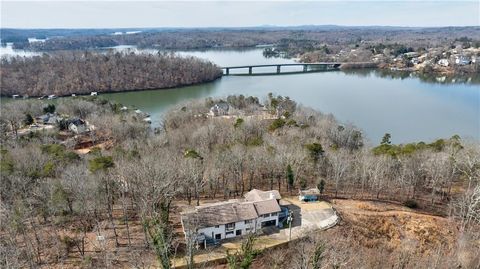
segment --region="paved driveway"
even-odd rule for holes
[[[287,206],[293,213],[293,219],[291,231],[293,239],[300,237],[305,236],[307,232],[314,230],[320,230],[334,226],[338,221],[340,219],[329,203],[323,202],[311,202],[307,203],[301,202],[293,198],[284,200],[284,206]],[[278,232],[271,235],[280,239],[284,239],[289,240],[290,228],[286,227]]]

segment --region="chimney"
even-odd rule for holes
[[[271,192],[269,193],[270,199],[275,199],[275,197],[273,193],[274,192]]]

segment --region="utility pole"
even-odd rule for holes
[[[289,215],[287,219],[287,221],[289,225],[289,241],[291,241],[292,224],[293,218],[293,212],[291,211],[290,210]]]

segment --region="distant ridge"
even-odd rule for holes
[[[0,28],[0,35],[2,43],[23,41],[31,37],[42,39],[56,37],[90,36],[101,35],[109,35],[118,32],[138,32],[145,33],[168,32],[175,31],[179,32],[198,31],[278,31],[283,30],[306,31],[319,31],[352,30],[366,30],[371,29],[396,31],[407,30],[427,30],[450,29],[466,29],[471,28],[480,30],[480,26],[453,26],[431,27],[418,27],[396,26],[377,26],[373,25],[369,26],[356,26],[334,25],[306,25],[290,26],[268,25],[261,25],[259,26],[237,27],[155,27],[133,28],[47,28],[49,29],[41,28]]]

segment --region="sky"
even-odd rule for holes
[[[334,0],[322,1],[171,1],[8,1],[0,0],[1,17],[0,22],[0,27],[5,28],[126,28],[159,27],[242,27],[272,25],[283,26],[318,25],[370,26],[374,25],[391,26],[422,26],[426,27],[445,26],[480,26],[480,0],[468,1],[422,1],[414,0],[392,1],[385,0],[367,1],[338,1]]]

